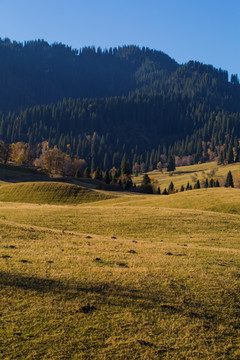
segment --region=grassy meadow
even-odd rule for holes
[[[3,185],[0,189],[0,359],[97,359],[101,360],[118,359],[183,359],[240,360],[240,240],[240,189],[213,188],[196,190],[165,196],[128,193],[113,193],[80,188],[76,191],[74,185],[45,182],[41,183],[24,183]]]
[[[198,180],[203,183],[207,177],[209,179],[213,178],[214,180],[219,179],[221,186],[225,186],[224,185],[228,171],[231,171],[233,176],[236,188],[240,186],[240,167],[239,163],[230,164],[224,165],[217,165],[217,162],[211,162],[207,163],[185,166],[177,167],[175,171],[170,173],[168,173],[165,168],[162,172],[155,170],[147,173],[149,176],[156,181],[157,186],[160,186],[161,190],[167,189],[171,181],[173,181],[175,188],[179,190],[182,184],[185,188],[188,182],[193,186],[196,182]],[[140,186],[142,179],[143,175],[140,175],[133,177],[133,182]]]

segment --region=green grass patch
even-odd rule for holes
[[[15,202],[29,203],[48,204],[72,204],[74,205],[87,202],[92,202],[106,199],[110,199],[112,196],[104,194],[105,193],[95,191],[82,187],[70,184],[65,183],[49,182],[33,182],[29,183],[21,183],[4,185],[0,187],[0,201]]]

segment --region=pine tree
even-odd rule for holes
[[[121,164],[121,174],[124,175],[129,175],[130,173],[129,162],[127,161],[125,156],[124,156],[122,161]]]
[[[216,180],[214,185],[216,186],[214,187],[220,187],[220,185],[218,179]]]
[[[217,162],[219,166],[220,165],[224,164],[224,151],[220,151]]]
[[[228,152],[227,156],[228,164],[230,164],[234,162],[234,157],[233,150],[232,141],[230,141],[228,148]]]
[[[80,171],[81,170],[77,169],[75,174],[75,178],[80,178]]]
[[[106,170],[104,175],[103,179],[106,184],[110,184],[111,180],[110,175],[108,170]]]
[[[171,182],[168,188],[168,194],[172,194],[174,191],[174,185],[172,181]]]
[[[194,186],[194,189],[200,189],[200,182],[198,179]]]
[[[167,166],[167,170],[168,172],[173,171],[176,169],[175,162],[175,157],[170,155],[168,159]]]
[[[182,185],[181,184],[180,192],[183,192],[184,190],[184,186]]]
[[[190,190],[190,185],[188,181],[186,188],[186,190]]]
[[[211,179],[209,185],[209,187],[214,187],[214,181],[215,180]]]
[[[204,188],[208,188],[209,186],[208,180],[207,177],[204,184]]]
[[[88,167],[86,168],[85,169],[83,174],[84,178],[91,178],[91,173],[89,168]]]
[[[168,195],[168,193],[166,189],[167,188],[165,188],[162,194],[163,195]]]
[[[148,175],[149,174],[144,174],[142,182],[142,185],[147,185],[151,183],[151,181]]]
[[[102,180],[102,172],[98,166],[94,174],[94,178],[98,180]]]
[[[240,162],[240,149],[238,146],[236,152],[235,162]]]
[[[226,179],[225,186],[226,187],[230,187],[234,188],[233,178],[232,175],[231,171],[229,171]]]
[[[157,192],[157,194],[161,195],[161,192],[160,187],[158,187]]]

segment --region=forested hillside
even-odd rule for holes
[[[211,66],[192,61],[181,66],[163,52],[132,46],[127,46],[105,50],[91,47],[75,50],[62,44],[50,45],[44,41],[34,41],[21,44],[6,39],[0,41],[0,139],[8,144],[21,141],[29,144],[37,157],[41,150],[41,143],[46,140],[50,148],[57,146],[72,157],[76,156],[85,160],[92,170],[98,166],[104,170],[120,166],[123,157],[129,160],[131,169],[137,164],[143,165],[146,170],[155,168],[159,162],[164,163],[169,155],[174,155],[181,159],[188,156],[188,163],[211,160],[218,157],[220,162],[239,161],[240,115],[240,87],[237,75],[232,75],[229,81],[227,72]]]

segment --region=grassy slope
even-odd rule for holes
[[[225,181],[227,174],[229,170],[232,172],[236,185],[239,185],[240,175],[240,163],[225,165],[219,165],[215,162],[207,163],[196,165],[177,167],[176,172],[175,170],[170,178],[169,174],[165,171],[162,173],[156,170],[148,173],[148,175],[157,180],[161,190],[168,187],[172,180],[176,189],[180,189],[181,185],[184,185],[185,188],[188,182],[193,185],[194,185],[193,177],[196,177],[200,182],[205,180],[207,177],[211,178],[210,173],[212,169],[216,169],[215,175],[212,177],[215,179],[219,179],[223,185]],[[136,184],[140,184],[142,180],[142,175],[137,176],[139,177],[134,177],[133,180]]]
[[[222,359],[237,360],[240,356],[239,288],[240,284],[240,246],[239,242],[240,216],[227,213],[228,209],[240,207],[240,190],[220,188],[186,192],[165,197],[129,194],[103,201],[77,206],[64,206],[8,203],[0,203],[0,311],[1,315],[0,338],[0,353],[4,359],[20,358],[43,359],[209,359]],[[81,308],[86,305],[95,306],[92,312],[84,313]],[[218,212],[208,212],[215,207]]]
[[[44,173],[41,172],[34,168],[25,167],[23,166],[4,164],[0,164],[0,179],[5,180],[11,179],[12,180],[17,180],[23,178],[34,179],[38,178],[39,179],[43,179],[47,177]]]
[[[210,188],[206,189],[195,190],[180,192],[166,196],[152,195],[126,196],[112,200],[108,200],[107,203],[109,206],[113,205],[135,207],[133,206],[152,207],[158,209],[161,207],[181,209],[190,209],[228,213],[240,215],[240,189],[222,188]],[[101,206],[101,202],[94,205],[96,206]]]
[[[24,183],[12,184],[4,185],[0,187],[0,201],[7,201],[16,202],[45,204],[76,204],[101,200],[111,198],[111,196],[103,193],[94,191],[89,189],[74,185],[70,184],[53,182],[31,182],[29,183]]]

